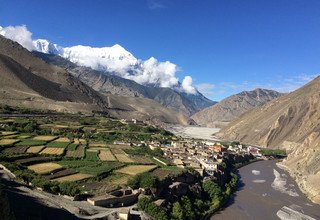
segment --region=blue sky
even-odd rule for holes
[[[120,44],[138,58],[145,60],[152,56],[161,61],[168,60],[178,65],[182,70],[178,74],[179,80],[188,75],[192,76],[193,82],[205,95],[214,100],[219,100],[234,93],[259,87],[274,89],[284,92],[290,91],[299,87],[317,75],[320,71],[319,55],[320,51],[320,0],[270,0],[266,1],[258,0],[236,0],[232,1],[210,0],[78,0],[55,0],[50,1],[30,0],[26,1],[6,0],[0,0],[0,25],[4,26],[25,24],[33,34],[33,38],[44,38],[63,46],[71,46],[80,44],[100,47]]]

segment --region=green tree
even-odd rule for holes
[[[181,204],[183,209],[185,213],[185,215],[188,219],[192,220],[196,219],[195,213],[193,209],[193,207],[191,203],[191,202],[188,197],[184,196],[181,199]]]
[[[179,202],[174,202],[176,203],[173,203],[172,211],[172,215],[173,219],[178,220],[183,220],[184,218],[184,213],[182,208]]]

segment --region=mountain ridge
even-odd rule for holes
[[[206,108],[194,114],[191,118],[201,125],[209,126],[213,127],[220,126],[229,122],[237,118],[244,113],[254,108],[262,105],[269,101],[270,101],[281,96],[282,94],[273,90],[257,88],[257,89],[250,91],[244,91],[226,98],[214,105]]]

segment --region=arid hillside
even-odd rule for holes
[[[291,174],[297,181],[300,187],[306,194],[311,199],[315,202],[320,203],[320,106],[320,78],[319,76],[312,81],[298,90],[267,103],[261,107],[249,111],[220,131],[219,136],[226,139],[239,140],[245,143],[254,144],[266,147],[275,148],[282,148],[287,150],[288,156],[283,163],[287,168]]]
[[[237,118],[244,113],[258,106],[261,106],[269,101],[279,97],[284,94],[272,90],[262,89],[256,89],[252,91],[244,91],[226,98],[218,103],[203,110],[193,115],[192,117],[198,124],[210,127],[213,127],[225,124]]]

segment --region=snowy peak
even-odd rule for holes
[[[56,54],[58,55],[62,53],[63,53],[63,48],[57,45],[58,44],[53,44],[48,41],[48,40],[43,39],[39,39],[34,41],[33,40],[33,44],[37,51],[44,53],[52,54]]]

